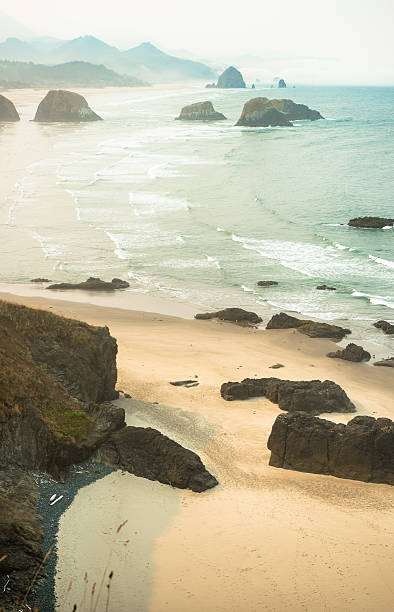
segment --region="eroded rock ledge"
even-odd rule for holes
[[[225,120],[226,118],[222,113],[216,112],[211,101],[206,101],[193,104],[183,107],[180,114],[176,119],[190,121],[188,120],[206,121],[210,121]]]
[[[70,290],[74,289],[96,291],[113,291],[119,289],[124,289],[130,286],[128,282],[117,278],[113,278],[111,282],[103,281],[102,279],[94,277],[89,277],[87,280],[79,283],[58,283],[48,286],[47,289],[54,290]],[[32,282],[38,282],[37,280]]]
[[[232,322],[243,325],[255,325],[261,323],[262,319],[255,313],[250,311],[246,311],[240,308],[227,308],[219,311],[204,313],[200,313],[195,315],[195,319],[200,320],[218,319],[219,320]]]
[[[267,324],[266,329],[289,329],[294,328],[304,334],[314,338],[328,338],[336,340],[341,340],[346,335],[351,333],[350,329],[339,327],[341,326],[308,320],[303,320],[282,312],[281,313],[274,315]]]

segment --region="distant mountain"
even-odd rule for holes
[[[34,36],[34,32],[28,28],[22,23],[12,18],[5,13],[0,12],[0,40],[3,40],[8,37],[17,37],[23,39],[27,39]]]
[[[51,66],[31,63],[3,60],[0,64],[0,89],[32,87],[48,88],[67,87],[102,87],[106,86],[129,87],[141,86],[148,84],[130,75],[121,75],[101,65],[77,61]]]
[[[53,59],[64,61],[72,61],[76,60],[104,64],[110,66],[120,58],[121,54],[117,48],[108,44],[93,36],[87,35],[63,43],[55,49]]]

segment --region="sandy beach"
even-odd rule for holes
[[[271,427],[280,410],[266,399],[229,403],[220,399],[219,389],[222,382],[257,376],[275,376],[292,379],[331,379],[343,387],[361,414],[394,418],[392,370],[328,359],[325,355],[335,346],[331,341],[311,339],[293,330],[267,331],[241,328],[227,323],[189,320],[165,315],[57,299],[0,294],[1,299],[46,309],[96,325],[107,325],[118,341],[118,388],[130,394],[133,400],[119,400],[126,409],[128,424],[153,426],[198,453],[207,467],[219,480],[219,486],[203,494],[181,491],[118,471],[81,490],[61,520],[58,544],[59,559],[56,586],[59,609],[66,610],[83,599],[85,571],[89,580],[85,602],[78,609],[87,609],[92,582],[100,583],[104,567],[114,571],[108,609],[144,612],[251,611],[265,610],[350,611],[391,610],[394,604],[391,567],[394,550],[393,487],[283,470],[268,467],[269,453],[266,444]],[[201,385],[193,388],[172,387],[168,381],[197,377]],[[105,583],[97,610],[106,610]],[[329,415],[334,420],[347,422],[354,415]],[[268,367],[279,362],[285,366],[276,372]],[[117,535],[116,528],[124,520],[128,521]]]

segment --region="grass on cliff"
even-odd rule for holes
[[[78,442],[85,437],[88,428],[92,420],[88,415],[75,409],[72,405],[63,404],[58,401],[55,405],[48,408],[45,414],[46,418],[54,425],[57,430],[64,435],[73,439]]]

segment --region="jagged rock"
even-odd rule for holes
[[[261,287],[276,286],[278,285],[278,282],[274,281],[264,280],[266,281],[262,280],[264,281],[259,281],[258,280],[257,285]]]
[[[386,321],[382,320],[379,321],[373,324],[376,328],[381,329],[385,334],[390,335],[394,334],[394,325]]]
[[[222,113],[216,112],[211,101],[206,101],[193,104],[182,108],[180,115],[175,119],[180,120],[191,120],[208,121],[225,120],[226,118]]]
[[[348,225],[353,227],[366,228],[382,229],[383,227],[390,226],[394,225],[394,218],[387,218],[371,217],[365,216],[367,217],[359,217],[352,219],[348,222]]]
[[[41,518],[37,512],[38,489],[33,477],[17,468],[8,468],[0,472],[0,546],[1,556],[6,555],[5,559],[0,563],[0,599],[1,609],[12,610],[19,610],[18,602],[22,602],[32,580],[43,558],[42,547],[44,535]],[[31,595],[27,601],[31,605],[33,599]]]
[[[216,83],[212,82],[214,83],[210,83],[205,86],[205,88],[216,88]]]
[[[379,366],[394,367],[394,357],[389,357],[391,358],[384,359],[374,363],[373,365],[375,366]]]
[[[9,99],[4,96],[0,94],[0,122],[15,122],[20,120],[19,115],[13,103]]]
[[[282,414],[277,417],[268,440],[268,447],[271,451],[270,466],[336,476],[369,482],[394,484],[394,423],[390,419],[365,416],[356,416],[347,425],[335,423],[311,416],[303,412],[291,414]]]
[[[279,111],[283,113],[289,121],[304,120],[309,120],[314,121],[319,119],[323,119],[322,115],[318,111],[311,109],[307,106],[302,104],[298,104],[289,99],[275,99],[271,101],[272,105]]]
[[[314,338],[322,338],[341,339],[346,335],[351,333],[351,330],[331,324],[316,322],[309,320],[302,320],[284,313],[280,313],[273,316],[266,326],[266,329],[279,329],[296,328],[302,333]]]
[[[259,97],[250,100],[244,104],[242,113],[236,125],[239,126],[259,127],[276,126],[290,126],[292,125],[285,115],[275,108],[270,99]]]
[[[280,78],[278,84],[278,88],[286,88],[286,84],[284,79]]]
[[[62,90],[50,90],[39,105],[34,120],[38,122],[87,122],[101,120],[101,118],[89,107],[87,102],[84,97],[76,93]]]
[[[193,452],[185,448],[154,429],[129,426],[115,432],[105,444],[100,448],[98,456],[113,465],[118,466],[136,475],[184,489],[188,488],[196,492],[201,492],[211,488],[218,484],[217,480],[208,472],[198,456]]]
[[[323,284],[324,285],[317,286],[316,289],[319,290],[324,290],[335,291],[336,289],[337,288],[333,287]]]
[[[113,290],[126,288],[130,286],[128,282],[120,279],[114,278],[111,282],[107,282],[100,279],[101,278],[90,277],[86,281],[79,283],[59,283],[48,286],[47,289],[55,290],[78,289],[96,291],[113,291]]]
[[[314,415],[329,412],[341,412],[350,413],[355,411],[355,407],[341,387],[332,381],[327,380],[297,381],[282,380],[277,378],[271,378],[251,379],[247,378],[240,382],[228,382],[222,384],[220,392],[224,400],[232,401],[264,396],[271,401],[278,404],[279,408],[290,412],[302,410]]]
[[[253,83],[251,87],[251,89],[255,89],[255,84]]]
[[[51,282],[51,280],[50,279],[42,278],[34,278],[33,280],[32,278],[30,282],[37,283],[44,283]]]
[[[240,71],[238,71],[234,66],[230,66],[221,74],[217,82],[216,88],[246,88],[244,80]]]
[[[327,354],[327,357],[333,358],[337,358],[354,362],[370,361],[371,357],[369,352],[364,350],[362,346],[357,345],[353,343],[349,343],[345,349],[339,350],[335,352],[331,352]]]
[[[228,308],[221,311],[197,314],[195,315],[195,319],[206,320],[216,318],[220,320],[233,322],[238,323],[246,322],[246,323],[254,325],[262,322],[262,319],[255,313],[246,311],[240,308]]]

